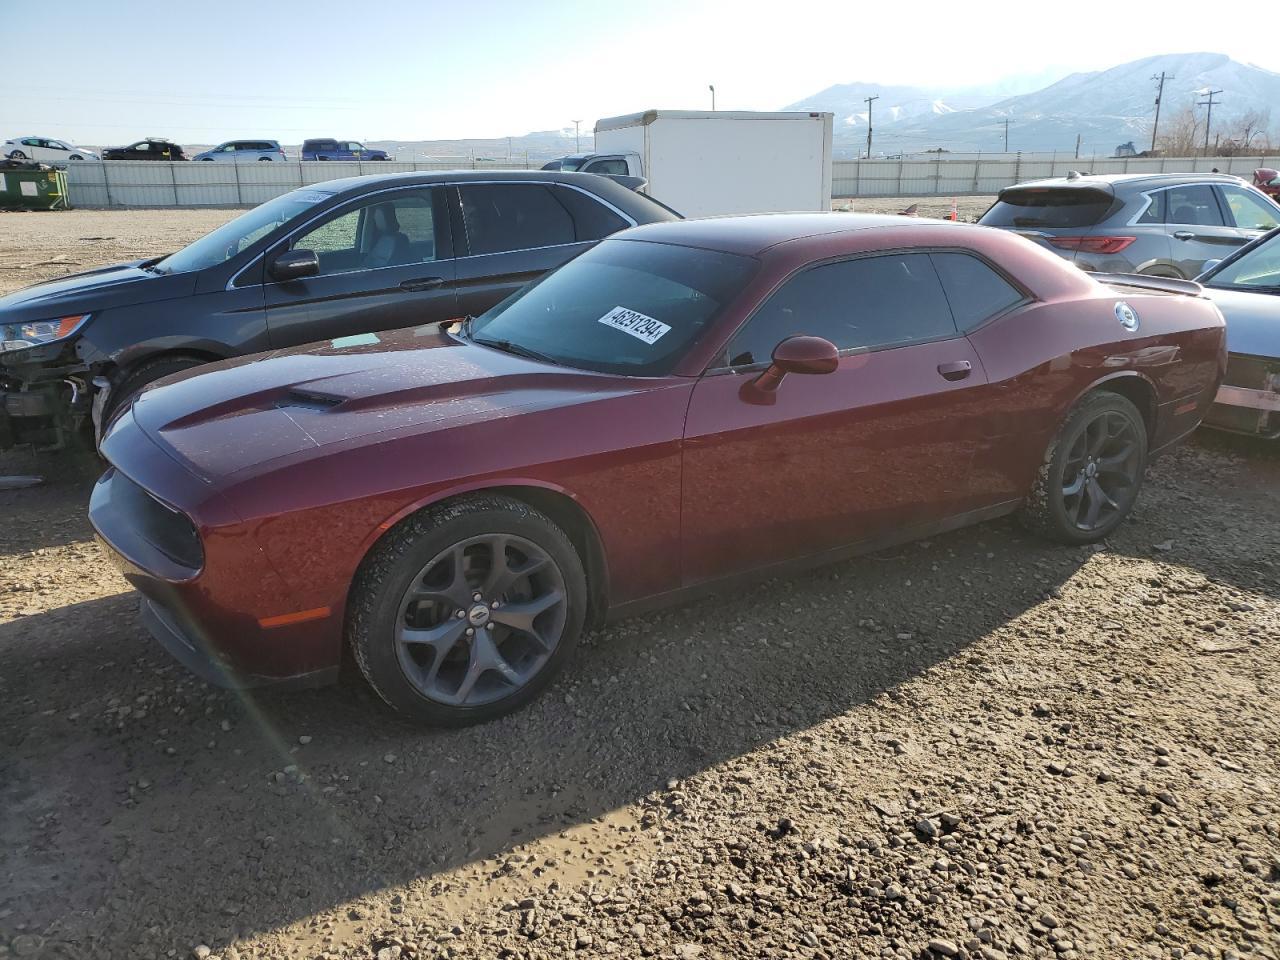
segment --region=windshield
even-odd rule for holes
[[[1004,190],[997,202],[978,220],[981,224],[998,227],[1033,228],[1077,228],[1095,225],[1104,217],[1112,205],[1113,197],[1104,191],[1079,188],[1027,188]]]
[[[273,199],[239,216],[155,264],[154,269],[166,273],[180,273],[204,269],[224,263],[278,227],[332,196],[331,192],[310,188],[303,188]]]
[[[1217,288],[1230,288],[1271,292],[1280,291],[1280,231],[1271,235],[1257,246],[1244,253],[1237,259],[1220,267],[1210,276],[1203,281],[1206,286]]]
[[[527,287],[472,322],[471,335],[476,342],[590,370],[641,376],[659,376],[669,373],[684,353],[755,272],[759,264],[753,259],[712,251],[657,243],[616,239],[606,241],[534,284]]]
[[[582,166],[586,159],[585,157],[567,157],[560,160],[560,170],[569,172],[576,171]]]

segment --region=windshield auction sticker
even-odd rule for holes
[[[598,320],[598,322],[615,328],[651,345],[672,329],[669,325],[633,310],[618,305]]]

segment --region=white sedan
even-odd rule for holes
[[[6,140],[0,147],[0,155],[12,159],[28,159],[50,164],[63,164],[73,160],[101,160],[98,153],[58,140],[40,137],[28,136]]]

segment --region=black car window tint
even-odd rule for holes
[[[864,348],[871,349],[956,335],[957,331],[944,291],[928,254],[920,253],[869,257],[817,266],[798,274],[773,294],[733,339],[728,352],[730,365],[737,366],[768,362],[776,345],[790,337],[804,335],[823,337],[842,350]]]
[[[966,253],[941,252],[929,254],[940,278],[958,328],[962,331],[968,331],[1023,300],[1023,294],[983,261]]]
[[[1136,222],[1140,224],[1163,224],[1165,220],[1165,206],[1167,191],[1157,191],[1150,194],[1148,206]]]
[[[624,229],[630,225],[623,217],[597,200],[574,188],[562,186],[556,186],[554,194],[570,213],[575,225],[575,235],[578,242],[598,240]]]
[[[592,162],[582,171],[602,175],[628,175],[627,161],[619,158],[611,158]]]
[[[1167,192],[1166,223],[1181,225],[1226,226],[1212,188],[1206,185],[1189,185],[1170,188]]]
[[[542,184],[462,184],[459,189],[463,217],[472,255],[487,254],[565,244],[576,242],[574,223],[565,207],[553,196],[549,187]]]

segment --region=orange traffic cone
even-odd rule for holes
[[[951,203],[951,209],[949,219],[952,221],[958,221],[958,215],[957,202],[955,198],[952,198]]]

